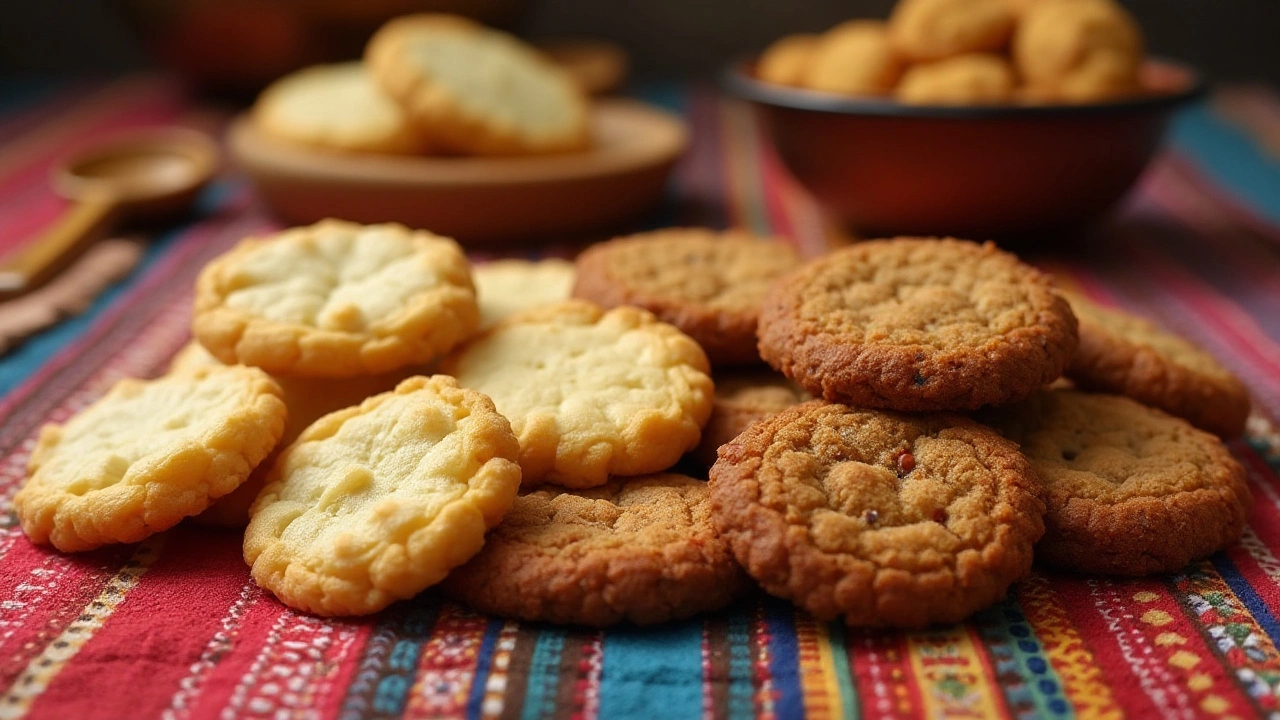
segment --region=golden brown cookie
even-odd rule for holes
[[[497,413],[488,397],[459,387],[453,377],[410,377],[392,391],[323,417],[310,426],[279,456],[270,473],[268,483],[252,507],[244,542],[244,557],[255,581],[290,607],[325,616],[369,614],[424,590],[478,552],[488,529],[498,524],[513,502],[519,487],[518,447],[507,420]]]
[[[1015,16],[1006,0],[901,0],[895,7],[889,19],[889,35],[895,51],[910,61],[916,62],[937,60],[966,53],[998,51],[1005,47],[1014,28]]]
[[[723,233],[699,228],[666,229],[620,238],[591,246],[578,257],[574,296],[608,307],[628,305],[644,308],[689,335],[700,344],[713,365],[737,365],[760,362],[755,340],[759,308],[768,287],[776,279],[801,263],[791,246],[734,231]]]
[[[802,79],[819,41],[819,35],[799,34],[784,37],[771,44],[761,55],[755,66],[756,76],[762,81],[789,86],[797,86],[802,84]]]
[[[692,453],[693,458],[701,467],[708,468],[716,461],[719,447],[731,441],[753,423],[810,399],[810,395],[786,377],[776,373],[764,371],[714,375],[715,393],[711,417],[703,430],[701,442]]]
[[[1017,443],[1036,468],[1044,486],[1047,508],[1045,536],[1036,547],[1036,559],[1049,565],[1082,572],[1127,575],[1174,572],[1239,540],[1252,501],[1243,469],[1219,439],[1183,421],[1123,397],[1067,391],[1045,391],[1017,405],[988,410],[980,416]]]
[[[1016,68],[1026,84],[1025,96],[1030,100],[1083,103],[1103,101],[1137,93],[1140,88],[1139,73],[1143,55],[1143,40],[1136,21],[1120,6],[1110,0],[1054,0],[1030,4],[1023,12],[1012,42],[1012,54]]]
[[[402,106],[412,122],[443,146],[457,152],[484,155],[514,155],[581,150],[590,144],[588,97],[572,76],[529,45],[510,35],[457,16],[441,14],[419,14],[396,18],[379,29],[368,44],[364,59],[376,83]]]
[[[1045,529],[1034,471],[1012,442],[968,419],[946,415],[910,416],[814,401],[791,408],[753,425],[723,448],[710,474],[711,504],[716,525],[747,572],[772,594],[786,598],[823,620],[841,617],[850,626],[922,627],[934,623],[958,621],[1002,598],[1010,584],[1029,573],[1033,546]]]
[[[66,552],[88,550],[110,543],[136,542],[205,510],[215,500],[233,491],[270,452],[281,436],[286,414],[279,387],[261,370],[239,366],[192,370],[147,381],[128,379],[118,381],[106,395],[60,426],[45,425],[29,461],[28,478],[13,500],[24,531],[36,544],[50,544]]]
[[[521,496],[501,524],[490,533],[480,554],[449,575],[444,584],[446,592],[476,610],[513,618],[606,627],[624,621],[647,625],[686,617],[728,605],[746,586],[745,576],[712,523],[706,483],[681,475],[661,474],[613,481],[591,491],[539,490]]]
[[[207,264],[197,279],[193,334],[222,363],[257,366],[272,374],[317,377],[345,377],[379,373],[426,362],[454,347],[477,329],[479,315],[467,260],[458,245],[450,239],[392,224],[366,226],[338,220],[325,220],[310,226],[293,228],[271,236],[249,238]]]
[[[1211,356],[1185,339],[1164,330],[1142,318],[1094,304],[1082,295],[1064,292],[1078,318],[1080,343],[1065,373],[1082,389],[1122,394],[1185,419],[1198,427],[1229,439],[1239,436],[1243,432],[1250,408],[1249,394],[1243,383]]]
[[[913,411],[959,410],[1019,400],[1060,376],[1077,343],[1076,322],[1066,301],[1054,292],[1048,277],[992,245],[949,239],[898,238],[859,243],[814,260],[773,286],[760,314],[760,351],[765,360],[815,395],[857,406]]]
[[[902,103],[926,105],[977,105],[1009,102],[1013,99],[1016,81],[1012,67],[1002,56],[986,53],[974,53],[957,56],[934,62],[917,64],[908,69],[895,91],[896,98]]]
[[[884,24],[876,21],[855,20],[838,25],[822,35],[807,60],[800,81],[803,86],[813,90],[851,95],[880,95],[889,93],[897,82],[902,70],[902,63],[892,49]]]

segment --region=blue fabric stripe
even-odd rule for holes
[[[1245,202],[1270,221],[1280,223],[1280,163],[1268,159],[1268,153],[1251,137],[1214,113],[1210,104],[1203,101],[1179,113],[1172,122],[1171,135],[1175,146],[1192,160],[1206,176],[1240,200]]]
[[[799,675],[799,662],[797,638],[794,620],[795,608],[788,603],[774,598],[769,598],[764,601],[765,616],[770,638],[770,667],[775,693],[775,714],[781,720],[799,719],[804,717],[803,693]]]
[[[530,662],[521,718],[525,720],[537,720],[544,717],[551,717],[555,710],[556,690],[560,676],[560,665],[566,638],[566,630],[561,627],[548,625],[540,627]]]
[[[491,619],[487,624],[484,638],[477,656],[475,673],[472,681],[467,708],[467,717],[472,718],[480,718],[482,714],[483,704],[488,677],[492,669],[493,658],[498,637],[505,622],[499,619]]]
[[[672,718],[695,718],[701,716],[703,703],[702,624],[695,620],[649,628],[626,627],[611,630],[606,636],[603,648],[599,716],[603,718],[631,718],[646,720],[658,716]]]
[[[1002,690],[1012,711],[1017,717],[1032,720],[1036,718],[1075,718],[1074,710],[1065,694],[1061,680],[1046,655],[1042,644],[1017,603],[1012,600],[1005,600],[976,614],[973,619],[991,656]]]
[[[731,613],[727,619],[727,630],[726,635],[729,659],[729,683],[727,696],[728,718],[754,718],[754,684],[752,679],[749,628],[749,618],[745,608],[739,607]]]
[[[1274,644],[1280,644],[1280,625],[1260,597],[1223,551],[1212,556],[1211,561],[1214,567],[1245,606],[1248,612],[1265,632]]]
[[[51,95],[64,85],[52,82],[47,79],[34,77],[7,77],[0,81],[0,114],[8,114],[24,110],[29,105],[34,104]]]

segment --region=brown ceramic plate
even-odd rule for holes
[[[724,74],[727,89],[756,106],[783,163],[836,220],[846,223],[865,236],[900,234],[955,235],[974,238],[1029,239],[1067,234],[1099,218],[1129,191],[1157,150],[1173,110],[1204,93],[1201,77],[1187,66],[1164,60],[1149,60],[1143,71],[1144,93],[1130,99],[1090,105],[914,106],[877,98],[851,98],[770,84],[755,79],[751,62],[734,64]]]
[[[597,102],[593,111],[594,146],[590,151],[552,156],[497,158],[362,155],[323,151],[276,140],[259,132],[246,116],[235,119],[228,132],[229,151],[238,165],[250,176],[265,202],[285,221],[304,225],[330,216],[364,223],[393,221],[454,237],[463,242],[481,243],[550,238],[607,229],[640,214],[660,198],[670,170],[687,145],[687,132],[682,122],[673,115],[635,101],[612,99]]]

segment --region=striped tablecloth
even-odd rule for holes
[[[1180,117],[1165,153],[1113,224],[1068,251],[1034,259],[1102,300],[1148,314],[1206,347],[1248,382],[1257,404],[1247,438],[1231,446],[1247,468],[1257,504],[1242,543],[1173,577],[1118,580],[1037,572],[1000,603],[964,624],[911,633],[862,633],[815,621],[783,602],[757,595],[729,610],[682,624],[597,631],[517,623],[476,615],[429,592],[369,619],[326,621],[289,611],[250,582],[237,534],[182,526],[138,544],[71,556],[32,546],[21,533],[9,506],[40,423],[69,417],[122,376],[154,376],[186,340],[192,279],[204,262],[247,234],[273,225],[245,184],[230,175],[206,193],[198,219],[157,239],[139,269],[85,313],[37,336],[0,364],[0,717],[312,718],[403,717],[609,718],[690,717],[1243,717],[1280,714],[1280,438],[1273,424],[1280,415],[1280,103],[1270,90],[1249,86],[1224,90]],[[50,162],[77,144],[122,128],[178,121],[212,128],[219,120],[162,80],[134,77],[104,86],[6,85],[0,93],[0,253],[48,223],[62,207],[44,181]],[[782,174],[746,109],[705,90],[668,89],[652,97],[684,113],[693,127],[693,149],[676,171],[668,203],[650,223],[734,224],[787,237],[811,254],[825,247],[821,221],[810,201]]]

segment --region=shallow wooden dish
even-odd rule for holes
[[[265,202],[285,221],[304,225],[330,216],[364,223],[393,221],[447,235],[472,244],[573,235],[608,228],[637,215],[660,198],[670,170],[688,144],[687,130],[676,116],[631,100],[603,100],[595,104],[593,122],[596,142],[592,150],[580,153],[538,157],[498,158],[389,156],[328,152],[276,140],[259,132],[245,115],[234,120],[227,134],[232,159],[251,177]]]

